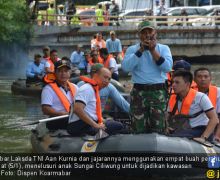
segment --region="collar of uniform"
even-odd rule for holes
[[[67,85],[67,90],[64,86],[60,85],[57,81],[55,81],[58,87],[62,87],[65,91],[66,93],[70,90],[68,86]]]

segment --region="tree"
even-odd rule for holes
[[[28,8],[26,5],[26,0],[1,0],[0,3],[0,42],[6,43],[11,42],[15,42],[24,43],[29,39],[30,35],[30,28],[31,26],[29,20],[29,13]]]

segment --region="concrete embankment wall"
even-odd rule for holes
[[[123,45],[130,45],[138,42],[138,36],[136,26],[94,27],[65,26],[60,27],[58,26],[52,26],[48,27],[44,26],[35,26],[35,36],[32,40],[29,51],[30,56],[37,52],[39,53],[44,45],[49,45],[53,49],[57,49],[60,57],[65,56],[70,56],[71,52],[75,49],[77,44],[83,44],[85,49],[89,50],[90,46],[90,42],[94,34],[98,32],[102,32],[105,40],[109,38],[109,32],[112,30],[116,31],[117,36],[121,41]],[[185,56],[189,57],[210,56],[220,56],[220,26],[208,27],[190,27],[192,26],[184,27],[169,27],[165,26],[163,27],[158,27],[158,41],[164,44],[168,44],[171,49],[173,56]]]

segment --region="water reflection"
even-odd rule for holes
[[[0,153],[5,152],[31,152],[30,135],[31,130],[35,126],[27,126],[25,127],[19,126],[11,128],[16,124],[20,125],[19,124],[41,119],[45,118],[41,111],[40,103],[40,99],[28,97],[11,95],[10,87],[13,81],[17,77],[4,76],[0,76],[0,134]],[[196,65],[192,65],[192,71],[200,67],[208,67],[212,71],[213,75],[213,81],[216,85],[220,86],[220,80],[219,76],[220,72],[220,65],[216,64],[206,65],[208,64],[198,64]]]

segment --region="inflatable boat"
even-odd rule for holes
[[[185,138],[173,137],[162,135],[157,133],[139,134],[119,134],[110,136],[102,140],[96,142],[90,141],[85,140],[84,137],[73,137],[68,134],[66,130],[58,130],[54,132],[51,132],[47,130],[44,124],[39,124],[32,132],[31,141],[34,152],[43,153],[78,153],[83,152],[116,153],[114,152],[121,153],[131,152],[136,153],[154,153],[173,154],[182,155],[194,153],[211,154],[220,153],[220,148],[213,144],[211,146],[204,143],[204,144]]]

